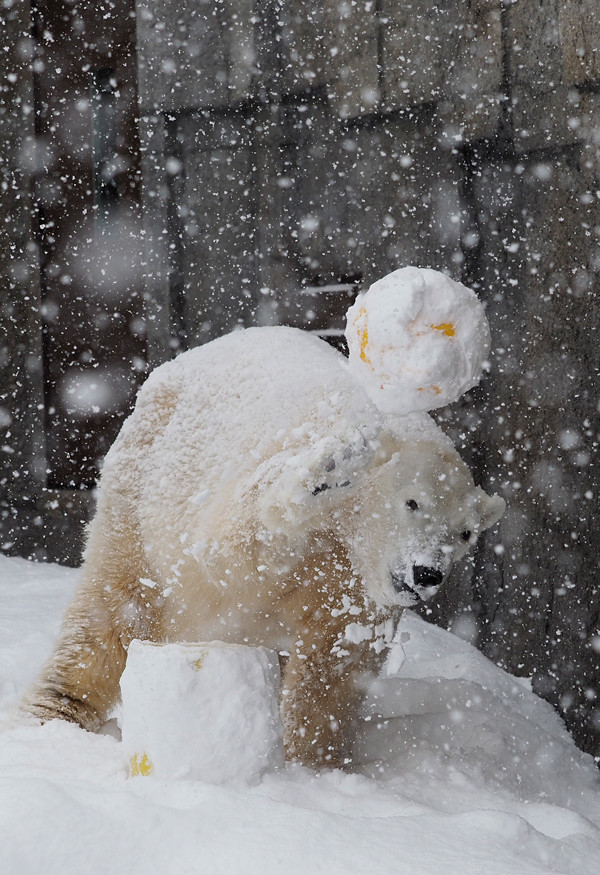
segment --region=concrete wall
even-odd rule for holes
[[[0,506],[0,550],[41,558],[60,558],[75,561],[80,552],[82,526],[91,497],[68,489],[60,492],[46,489],[46,460],[42,358],[41,306],[39,276],[39,256],[34,227],[34,209],[31,180],[36,168],[34,98],[32,65],[34,49],[30,33],[30,3],[21,1],[4,9],[0,34],[0,51],[2,58],[0,88]]]

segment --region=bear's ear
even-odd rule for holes
[[[302,504],[329,491],[349,489],[361,482],[374,459],[376,451],[376,444],[357,428],[343,438],[325,438],[318,442],[313,448],[305,450],[295,461],[300,462],[301,474],[298,484],[301,491],[297,496]]]
[[[489,496],[481,489],[481,499],[480,503],[481,519],[480,527],[482,531],[492,527],[502,516],[506,508],[506,504],[503,498],[498,495]]]
[[[377,441],[364,430],[356,428],[341,436],[329,436],[318,440],[299,451],[283,451],[265,462],[257,469],[255,483],[259,490],[258,501],[259,514],[267,528],[278,527],[282,520],[292,521],[307,517],[342,498],[363,480],[376,455],[378,447]]]

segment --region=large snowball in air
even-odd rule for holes
[[[349,366],[377,407],[386,413],[403,415],[414,411],[431,410],[453,402],[478,382],[490,350],[490,331],[482,304],[472,290],[435,270],[409,267],[397,270],[374,283],[365,293],[361,294],[347,312],[346,336],[349,348]]]
[[[219,784],[234,780],[255,784],[266,771],[283,767],[283,730],[279,715],[279,664],[277,654],[264,648],[235,645],[218,642],[159,645],[145,641],[133,640],[130,645],[121,683],[123,705],[122,728],[123,745],[129,757],[131,776],[154,776],[160,779],[187,778]]]

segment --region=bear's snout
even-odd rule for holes
[[[424,589],[437,588],[443,583],[444,573],[438,569],[420,565],[413,566],[413,577],[414,585]]]
[[[435,595],[443,581],[444,577],[444,572],[438,569],[432,567],[420,565],[415,565],[412,569],[412,583],[408,583],[404,577],[392,573],[392,584],[395,591],[399,594],[409,594],[419,600],[425,600]]]

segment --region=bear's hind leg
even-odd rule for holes
[[[43,670],[36,684],[29,692],[21,706],[22,711],[44,722],[57,718],[76,723],[89,730],[96,730],[105,720],[119,693],[119,679],[125,665],[126,651],[111,621],[111,612],[105,601],[89,588],[83,587],[63,621],[62,633],[55,651]]]
[[[126,650],[133,638],[159,640],[160,610],[156,603],[152,590],[144,590],[141,580],[148,576],[136,532],[120,521],[127,518],[126,512],[111,514],[105,510],[91,523],[82,574],[83,579],[63,622],[60,638],[54,653],[44,668],[40,677],[23,702],[20,710],[43,721],[58,718],[77,723],[86,729],[95,730],[105,721],[120,694],[119,683],[126,661]]]

